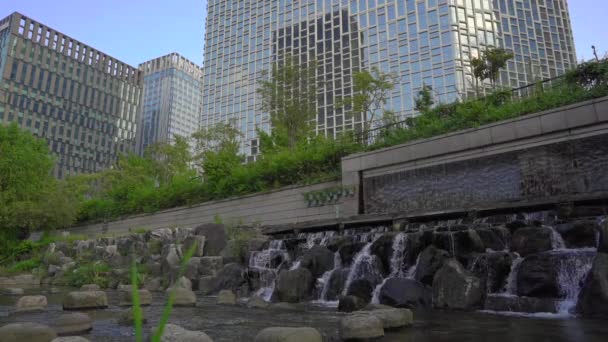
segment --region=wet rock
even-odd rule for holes
[[[162,281],[160,277],[149,277],[144,283],[144,288],[152,292],[162,291]]]
[[[339,296],[338,298],[339,302],[338,307],[338,311],[343,312],[352,312],[360,310],[367,305],[365,301],[358,297],[350,295],[346,296]]]
[[[348,277],[349,269],[336,269],[330,276],[328,282],[328,287],[326,295],[326,300],[332,301],[336,300],[341,293],[346,283]]]
[[[583,220],[570,223],[556,225],[556,229],[561,235],[567,248],[573,248],[596,247],[597,243],[596,238],[597,232],[599,228],[595,220]]]
[[[204,255],[205,246],[206,240],[205,236],[196,235],[194,236],[190,236],[185,239],[183,243],[183,251],[189,251],[192,246],[196,244],[196,245],[193,256],[196,257],[203,257]]]
[[[216,277],[216,291],[227,289],[236,292],[247,282],[245,269],[240,265],[236,263],[231,263],[224,266],[218,273]]]
[[[140,306],[147,306],[151,305],[153,300],[151,292],[145,289],[140,289],[138,290],[139,296],[139,300]],[[132,296],[132,290],[128,290],[130,291],[123,291],[121,295],[121,300],[120,305],[123,306],[131,306],[132,304],[133,297]]]
[[[523,257],[533,254],[551,250],[552,248],[552,236],[553,232],[551,228],[547,227],[527,227],[519,229],[512,235],[511,244],[511,251],[516,252]]]
[[[9,277],[0,277],[0,288],[32,288],[39,287],[41,283],[40,278],[37,277],[31,274],[23,274]]]
[[[602,224],[600,224],[599,229],[600,239],[599,237],[598,253],[608,253],[608,219],[604,220]]]
[[[10,296],[20,296],[24,294],[24,290],[20,288],[7,288],[5,289],[0,289],[0,293],[1,295]]]
[[[261,330],[256,336],[254,341],[257,342],[322,342],[323,339],[320,333],[314,328],[302,327],[298,328],[288,327],[271,327]]]
[[[556,313],[558,308],[557,303],[555,299],[545,298],[523,297],[495,294],[488,294],[485,302],[484,309],[494,311],[509,312],[535,313],[539,312]]]
[[[450,259],[445,261],[441,269],[435,274],[433,282],[433,305],[437,308],[444,308],[460,310],[469,310],[477,308],[481,306],[483,298],[484,290],[481,286],[481,281],[476,277],[467,272],[457,260]]]
[[[393,308],[388,309],[379,309],[370,311],[369,313],[374,316],[378,318],[382,321],[383,327],[386,330],[402,328],[402,327],[411,326],[413,323],[413,313],[409,309]]]
[[[135,319],[134,316],[133,309],[126,309],[128,310],[123,310],[119,315],[118,320],[118,324],[121,325],[126,326],[133,327],[135,323]],[[145,324],[147,320],[144,316],[141,322]],[[143,312],[142,310],[142,314],[143,316]]]
[[[320,277],[326,272],[334,268],[334,254],[330,250],[325,247],[321,246],[314,246],[301,258],[301,262],[300,267],[309,269],[311,273],[315,279]]]
[[[370,252],[378,257],[381,261],[383,265],[383,268],[387,268],[390,265],[393,252],[393,242],[395,237],[394,234],[388,234],[382,236],[374,241],[375,242],[371,245]]]
[[[196,304],[196,297],[195,293],[191,290],[183,288],[174,288],[167,290],[168,292],[173,291],[174,301],[174,306],[178,307],[182,307],[195,306]]]
[[[30,342],[48,342],[56,338],[57,336],[54,330],[47,326],[36,323],[12,323],[0,327],[0,342],[21,342],[25,341]]]
[[[172,276],[178,272],[181,262],[182,253],[181,249],[178,245],[174,244],[169,244],[164,246],[163,247],[161,262],[161,270],[165,276],[169,275]]]
[[[423,309],[431,308],[432,304],[432,296],[431,289],[419,282],[413,279],[399,278],[389,278],[380,290],[379,300],[381,304],[389,305],[393,307]]]
[[[472,229],[468,229],[464,230],[458,231],[452,233],[454,241],[455,254],[459,257],[467,256],[472,253],[481,253],[485,252],[485,248],[484,244],[477,231]]]
[[[363,279],[357,279],[351,282],[347,292],[348,296],[354,296],[359,298],[365,303],[370,303],[374,290],[376,286],[380,281],[376,280],[377,281],[372,281],[369,279],[365,278]]]
[[[217,281],[216,277],[212,276],[203,276],[205,277],[200,277],[198,280],[198,291],[204,296],[210,295],[214,293],[216,290],[217,285]]]
[[[339,252],[341,259],[343,265],[351,265],[355,256],[366,244],[366,243],[353,242],[351,243],[347,243],[341,246],[339,250]]]
[[[227,242],[227,237],[224,224],[204,224],[194,228],[195,235],[201,236],[205,236],[205,245],[204,256],[219,256],[222,251],[226,246]]]
[[[236,296],[233,291],[227,290],[223,290],[219,292],[217,300],[217,304],[222,305],[236,305],[237,300]]]
[[[517,292],[519,296],[524,296],[548,298],[558,298],[560,291],[558,277],[558,269],[557,265],[558,261],[554,255],[545,253],[532,255],[525,258],[520,265],[517,276]]]
[[[247,307],[250,308],[267,308],[269,305],[269,303],[265,301],[265,300],[258,296],[252,296],[247,303]]]
[[[416,268],[415,279],[420,282],[427,285],[431,285],[433,282],[433,278],[435,274],[442,266],[445,260],[449,257],[449,252],[439,249],[434,246],[428,246],[419,256],[418,264]]]
[[[63,309],[66,310],[93,309],[102,309],[108,307],[108,302],[107,297],[105,292],[101,291],[77,291],[75,292],[71,292],[66,295],[63,300]]]
[[[172,286],[172,287],[176,287],[192,290],[192,283],[188,278],[181,276]]]
[[[357,313],[341,318],[339,326],[340,338],[343,340],[362,340],[380,338],[384,336],[384,330],[382,321],[374,315]]]
[[[83,337],[77,336],[70,336],[66,337],[59,337],[52,340],[51,342],[90,342],[89,340]]]
[[[183,275],[186,278],[192,281],[194,281],[198,278],[200,265],[200,258],[196,257],[191,257],[188,261],[185,267],[185,269]]]
[[[69,314],[64,314],[60,316],[53,322],[52,326],[55,331],[59,336],[74,335],[82,334],[86,333],[92,329],[92,321],[90,317],[86,314],[82,313],[71,313]]]
[[[294,270],[281,272],[278,277],[276,290],[279,300],[293,303],[302,301],[310,297],[314,282],[314,278],[308,269],[302,268]]]
[[[513,254],[506,252],[494,252],[475,255],[470,258],[467,268],[476,276],[482,280],[483,287],[487,289],[489,293],[497,293],[502,291],[511,271],[511,267],[513,260]]]
[[[80,291],[100,291],[101,289],[99,285],[95,284],[87,284],[81,286]]]
[[[222,269],[223,265],[223,257],[218,257],[211,256],[205,257],[200,258],[199,275],[204,276],[214,276]]]
[[[593,263],[591,271],[587,276],[580,294],[577,306],[577,311],[587,317],[597,317],[608,318],[608,253],[598,253]]]
[[[18,299],[15,305],[15,312],[19,313],[24,312],[38,311],[42,311],[46,310],[48,303],[46,297],[41,295],[34,295],[32,296],[24,296]]]
[[[503,227],[492,227],[494,228],[478,229],[476,230],[482,242],[485,249],[490,249],[494,251],[500,251],[505,250],[508,246],[510,238],[510,234],[509,230]]]
[[[167,324],[164,329],[163,334],[161,338],[161,342],[212,342],[211,338],[203,332],[199,331],[190,331],[176,325],[171,324]],[[154,327],[151,332],[151,335],[155,334]]]

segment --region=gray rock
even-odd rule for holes
[[[509,230],[503,227],[491,227],[493,228],[478,229],[476,230],[480,238],[483,243],[485,249],[490,249],[496,251],[506,250],[510,239],[510,234]]]
[[[513,296],[500,295],[492,294],[488,294],[485,301],[484,309],[493,311],[510,312],[536,313],[538,312],[557,313],[558,307],[556,299]]]
[[[224,290],[231,290],[234,292],[238,292],[244,284],[248,283],[247,282],[245,269],[240,265],[236,263],[231,263],[224,266],[218,273],[216,277],[216,287],[215,291]]]
[[[421,309],[427,309],[432,307],[432,296],[431,289],[419,282],[413,279],[399,278],[390,278],[385,283],[380,290],[379,299],[380,303],[395,307]]]
[[[599,232],[600,236],[598,248],[598,253],[608,253],[608,220],[604,220],[604,221],[599,227]]]
[[[205,236],[205,247],[204,256],[219,256],[222,251],[226,246],[227,242],[227,237],[224,224],[204,224],[195,228],[195,235],[199,235]]]
[[[31,274],[23,274],[9,277],[0,277],[0,288],[36,288],[40,287],[41,282],[40,278],[37,277]]]
[[[580,294],[577,306],[577,311],[587,317],[595,317],[608,318],[608,253],[597,253],[591,271],[587,276]]]
[[[21,296],[24,294],[24,290],[20,288],[7,288],[5,289],[0,289],[0,293],[1,295],[12,296]]]
[[[369,313],[374,316],[378,318],[382,321],[383,327],[385,329],[396,329],[413,325],[413,313],[408,309],[391,308],[389,309],[379,309],[370,311]]]
[[[334,268],[334,253],[325,247],[321,246],[315,246],[308,250],[301,259],[300,267],[307,268],[311,272],[312,276],[316,279],[320,277],[326,272]]]
[[[185,270],[183,274],[184,277],[191,280],[195,280],[198,278],[200,265],[200,258],[198,257],[193,257],[188,260],[188,261],[186,265]]]
[[[56,338],[57,336],[54,330],[47,326],[35,323],[31,323],[14,323],[5,325],[0,328],[0,342],[21,342],[25,341],[30,342],[48,342]]]
[[[368,313],[355,313],[342,318],[339,325],[340,338],[343,340],[362,340],[380,338],[384,336],[384,330],[382,321],[375,316]]]
[[[294,328],[292,327],[270,327],[259,332],[255,338],[254,342],[322,342],[323,340],[322,336],[316,329],[307,327]]]
[[[178,272],[180,266],[182,254],[181,248],[175,244],[169,244],[163,246],[161,261],[161,269],[165,277],[166,275],[172,276]]]
[[[145,289],[140,289],[138,290],[139,296],[139,302],[140,306],[147,306],[151,305],[153,300],[151,292]],[[130,291],[122,291],[120,305],[123,306],[131,306],[133,298],[131,289]]]
[[[292,270],[284,271],[279,274],[276,289],[279,300],[293,303],[302,301],[310,297],[314,282],[314,278],[308,269],[302,268]]]
[[[197,244],[196,245],[193,256],[196,257],[203,257],[204,255],[205,246],[206,240],[205,236],[196,235],[194,236],[190,236],[185,239],[183,243],[184,245],[184,251],[189,251],[191,247],[195,244]]]
[[[228,290],[223,290],[219,292],[217,300],[217,304],[222,305],[236,305],[236,296],[232,291]]]
[[[269,303],[267,302],[262,298],[258,296],[253,296],[248,300],[247,305],[247,307],[250,308],[262,308],[260,309],[267,308],[269,305]]]
[[[444,264],[440,270],[435,274],[433,282],[433,305],[437,308],[444,308],[460,310],[469,310],[477,308],[481,306],[484,292],[481,286],[481,281],[464,269],[460,263],[453,259],[448,259]]]
[[[46,310],[48,304],[47,297],[40,295],[35,295],[31,296],[24,296],[18,299],[15,305],[15,312],[22,313],[20,312],[42,311]]]
[[[217,281],[216,277],[212,276],[204,276],[198,279],[198,291],[204,296],[206,296],[214,293],[217,286]]]
[[[512,235],[511,244],[511,251],[516,252],[523,257],[533,254],[551,250],[552,248],[552,238],[553,230],[548,227],[528,227],[519,229]]]
[[[358,297],[354,296],[339,296],[338,299],[339,300],[338,307],[338,311],[343,312],[352,312],[360,310],[367,305],[365,304],[367,303]]]
[[[92,329],[92,321],[90,317],[86,314],[82,313],[72,313],[68,314],[63,314],[53,321],[52,327],[59,336],[74,335],[82,334],[86,333]]]
[[[338,269],[333,272],[330,276],[328,282],[328,290],[326,294],[327,297],[326,300],[333,301],[337,300],[339,295],[342,293],[342,290],[346,283],[348,277],[349,271],[348,267],[343,269]]]
[[[427,285],[431,285],[433,282],[433,278],[435,274],[442,266],[444,262],[449,256],[448,252],[437,248],[431,245],[426,248],[419,256],[419,260],[418,265],[416,268],[415,279],[420,282]]]
[[[200,258],[200,262],[199,273],[202,276],[214,276],[222,269],[223,265],[223,258],[215,256],[204,257]]]
[[[80,291],[100,291],[101,289],[99,285],[95,284],[87,284],[81,286]]]
[[[197,331],[190,331],[176,325],[171,324],[167,324],[164,329],[163,334],[161,338],[161,342],[212,342],[211,338],[203,332]],[[151,336],[155,333],[154,329],[151,332]]]
[[[596,237],[599,227],[596,220],[580,220],[578,221],[556,225],[555,228],[561,235],[567,248],[573,248],[596,247],[597,244]]]
[[[105,292],[101,291],[77,291],[75,292],[71,292],[66,295],[63,300],[63,309],[66,310],[93,309],[100,309],[108,307],[108,302],[107,297]]]
[[[177,279],[178,280],[174,283],[172,287],[176,287],[192,290],[192,282],[187,278],[182,276],[181,278]]]
[[[161,291],[162,289],[162,281],[160,277],[152,277],[148,279],[147,279],[143,286],[149,291],[154,292]]]
[[[71,336],[67,337],[59,337],[52,340],[51,342],[90,342],[89,340],[83,337],[77,336]]]
[[[192,306],[196,306],[196,296],[194,292],[190,290],[183,288],[174,288],[167,290],[168,293],[172,293],[169,291],[172,291],[174,298],[174,306],[179,307]]]

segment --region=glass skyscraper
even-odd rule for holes
[[[396,76],[397,84],[389,96],[386,107],[403,117],[415,114],[414,101],[420,89],[426,84],[432,87],[436,102],[449,103],[476,93],[469,62],[488,47],[503,47],[516,55],[500,75],[499,85],[517,87],[561,74],[575,65],[576,61],[567,0],[299,0],[209,0],[205,39],[205,54],[201,127],[234,119],[244,136],[241,152],[254,156],[258,151],[256,128],[270,130],[269,115],[261,111],[260,99],[257,93],[258,81],[274,62],[289,54],[304,64],[314,59],[317,64],[317,114],[315,125],[317,133],[334,136],[345,130],[362,130],[364,118],[352,115],[336,104],[353,95],[352,74],[360,70],[376,68]]]
[[[120,154],[134,151],[141,93],[141,75],[137,69],[19,13],[14,13],[0,21],[0,124],[16,123],[22,128],[47,141],[49,149],[58,157],[54,175],[60,178],[81,173],[97,172],[112,165]]]
[[[157,58],[141,64],[139,68],[143,75],[143,88],[142,111],[140,129],[138,140],[138,153],[143,155],[145,148],[156,142],[171,142],[175,135],[188,137],[198,129],[201,106],[201,84],[202,70],[199,66],[176,53],[171,54]]]

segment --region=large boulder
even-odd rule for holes
[[[535,313],[539,312],[552,313],[556,313],[558,309],[558,303],[555,299],[545,298],[524,297],[498,294],[489,294],[486,298],[484,306],[485,310],[508,312],[512,312]]]
[[[193,331],[187,330],[179,326],[171,324],[167,324],[164,329],[163,334],[160,340],[162,342],[212,342],[211,338],[203,332],[199,331]],[[153,336],[155,332],[154,327],[151,332]]]
[[[510,238],[510,234],[509,230],[503,227],[491,227],[493,228],[476,229],[477,232],[482,242],[485,249],[490,249],[494,251],[500,251],[505,250],[508,246]]]
[[[347,292],[348,296],[354,296],[361,299],[366,305],[368,303],[372,300],[373,292],[376,286],[380,281],[373,281],[368,278],[363,278],[361,279],[356,279],[351,282]]]
[[[484,286],[490,293],[497,293],[502,292],[510,274],[514,255],[508,252],[495,252],[491,253],[472,255],[469,261],[467,268],[476,276],[481,279]]]
[[[204,255],[205,246],[206,242],[206,236],[195,235],[194,236],[190,236],[185,239],[183,243],[184,248],[183,250],[185,251],[189,251],[192,246],[196,245],[193,256],[196,257],[203,257]]]
[[[172,288],[167,290],[170,294],[172,293],[174,300],[174,306],[179,307],[187,307],[196,305],[196,297],[195,293],[191,290],[184,288],[176,287],[178,288]]]
[[[525,258],[519,266],[517,274],[517,295],[524,296],[548,298],[556,298],[560,296],[558,260],[556,256],[546,253],[531,255]]]
[[[207,257],[201,257],[200,259],[199,274],[202,276],[214,276],[222,269],[223,265],[223,257],[209,256]]]
[[[379,299],[380,303],[395,307],[404,308],[424,309],[431,308],[432,304],[432,296],[431,289],[419,282],[413,279],[399,278],[390,278],[385,283],[380,290]]]
[[[608,318],[608,253],[598,253],[593,263],[591,271],[587,276],[580,294],[577,307],[577,311],[587,317],[597,317]]]
[[[378,309],[370,311],[370,314],[378,318],[382,321],[383,328],[388,330],[402,328],[402,327],[411,326],[413,323],[413,313],[409,309],[392,308],[388,309]]]
[[[338,251],[343,265],[351,265],[356,255],[366,244],[362,242],[351,242],[349,243],[345,243],[341,245]]]
[[[368,313],[354,313],[342,318],[339,325],[340,338],[343,340],[363,340],[380,338],[384,336],[384,330],[382,321],[377,317]]]
[[[512,236],[511,241],[511,251],[516,252],[523,257],[533,254],[551,250],[553,247],[552,236],[554,233],[552,229],[548,227],[527,227],[518,229]]]
[[[65,337],[59,337],[52,340],[51,342],[90,342],[89,340],[83,337],[79,336],[69,336]]]
[[[300,268],[293,270],[287,270],[280,273],[277,282],[276,291],[280,301],[295,303],[309,298],[314,284],[314,279],[310,271],[305,268]]]
[[[181,246],[174,244],[168,244],[163,246],[161,258],[161,270],[164,276],[172,279],[178,274],[181,263],[182,253]]]
[[[439,249],[434,246],[428,246],[419,256],[418,263],[416,269],[415,275],[415,279],[420,282],[427,285],[431,285],[433,282],[433,278],[435,274],[442,266],[445,260],[450,257],[447,251]]]
[[[63,300],[63,310],[97,309],[108,308],[108,302],[107,297],[105,292],[101,291],[77,291],[75,292],[71,292],[66,295]]]
[[[15,312],[24,312],[39,311],[46,310],[48,304],[47,297],[40,295],[34,295],[32,296],[24,296],[18,299],[15,305]]]
[[[300,260],[300,267],[308,268],[315,279],[320,277],[326,272],[334,268],[334,254],[330,250],[325,247],[321,246],[313,246]]]
[[[240,290],[243,285],[247,284],[246,271],[242,266],[236,263],[231,263],[224,266],[218,273],[216,277],[216,286],[215,290],[218,291],[227,289],[236,292]]]
[[[481,306],[485,289],[482,288],[480,280],[465,270],[461,264],[453,258],[445,261],[443,266],[435,275],[433,281],[433,305],[437,308],[444,308],[460,310],[468,310],[475,309]]]
[[[476,230],[470,229],[451,232],[455,251],[455,255],[460,258],[468,255],[472,253],[481,253],[485,252],[485,246],[480,236]]]
[[[378,257],[382,263],[384,268],[388,269],[390,266],[393,253],[393,243],[396,236],[392,234],[388,234],[380,237],[373,242],[370,248],[370,252]]]
[[[74,335],[82,334],[86,333],[92,329],[92,321],[90,317],[86,314],[82,313],[71,313],[61,315],[56,319],[54,321],[52,325],[53,328],[59,336]]]
[[[343,312],[352,312],[360,310],[366,306],[366,302],[355,296],[350,295],[346,296],[339,296],[338,299],[339,300],[338,307],[338,311]]]
[[[599,243],[597,252],[600,253],[608,253],[608,219],[604,220],[602,224],[600,224],[599,229]]]
[[[37,277],[31,274],[23,274],[9,277],[0,277],[0,288],[35,288],[40,287],[41,282],[40,278]]]
[[[236,305],[237,301],[237,298],[233,291],[227,290],[223,290],[219,292],[217,300],[217,304],[222,305]]]
[[[596,247],[597,242],[596,240],[597,232],[599,228],[597,222],[594,220],[581,220],[577,221],[556,225],[556,229],[561,235],[567,248],[573,248]]]
[[[271,327],[269,328],[265,328],[256,335],[254,342],[322,342],[323,340],[322,336],[316,329],[307,327],[294,328],[292,327]]]
[[[139,302],[140,306],[147,306],[151,305],[153,300],[151,292],[145,289],[138,289],[139,298]],[[121,299],[120,306],[129,306],[133,305],[133,298],[131,290],[127,291],[121,291]]]
[[[201,236],[205,236],[205,243],[204,256],[219,256],[222,251],[226,247],[227,241],[227,236],[224,224],[204,224],[194,228],[195,235]]]
[[[331,301],[335,301],[342,292],[347,280],[349,272],[349,269],[338,269],[332,272],[328,280],[328,287],[326,292],[326,296],[325,300]]]
[[[30,342],[49,342],[56,338],[57,336],[54,330],[47,326],[35,323],[14,323],[5,325],[0,328],[0,342],[21,342],[25,341]]]

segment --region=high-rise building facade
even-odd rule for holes
[[[143,74],[143,87],[142,110],[140,129],[138,141],[138,151],[141,155],[149,145],[158,142],[171,142],[175,135],[189,137],[198,129],[201,109],[201,92],[202,72],[201,67],[176,53],[171,54],[154,59],[139,65],[139,69]]]
[[[317,66],[317,114],[315,126],[318,133],[334,136],[345,130],[361,130],[365,118],[344,111],[342,99],[353,95],[352,76],[356,71],[377,69],[394,75],[398,83],[388,97],[386,108],[394,111],[403,117],[415,114],[415,98],[425,84],[432,87],[436,102],[449,103],[476,93],[469,61],[490,47],[502,47],[514,53],[514,57],[500,75],[499,85],[517,87],[561,74],[577,64],[567,4],[567,0],[288,0],[209,0],[205,39],[202,126],[234,120],[244,135],[242,152],[254,156],[257,152],[256,128],[270,130],[269,116],[261,110],[260,99],[256,91],[264,70],[270,70],[271,64],[289,54],[304,64],[314,59]]]
[[[0,123],[5,124],[15,123],[47,141],[49,148],[57,157],[55,175],[60,178],[81,173],[97,172],[112,165],[121,153],[134,152],[141,94],[141,75],[137,68],[128,65],[97,50],[19,13],[14,13],[0,21]]]

